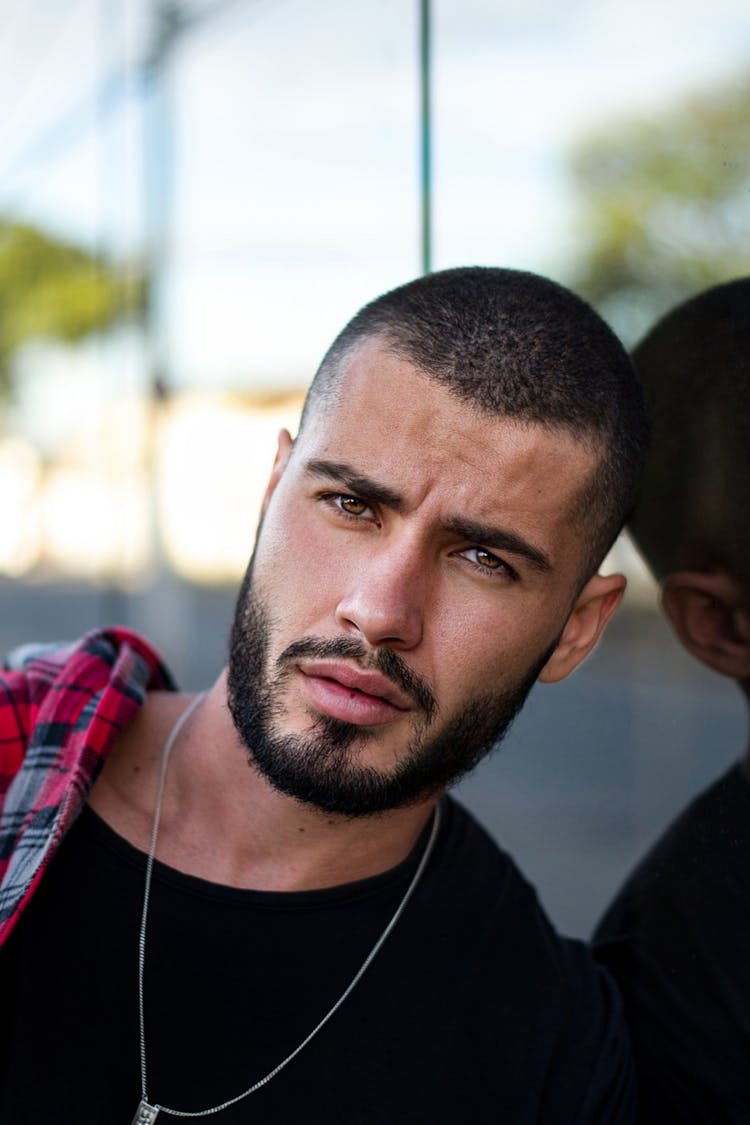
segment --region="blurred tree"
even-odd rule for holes
[[[629,345],[668,307],[710,285],[750,273],[750,81],[743,78],[711,91],[692,96],[655,119],[635,119],[611,125],[584,141],[572,154],[570,167],[580,204],[580,264],[569,279],[570,285],[596,305]]]
[[[10,369],[13,354],[30,340],[47,337],[72,342],[141,311],[146,295],[145,279],[122,271],[74,246],[49,236],[31,226],[0,221],[0,396],[6,395],[10,387]]]

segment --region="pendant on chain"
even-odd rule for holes
[[[151,1105],[143,1098],[139,1104],[131,1125],[153,1125],[160,1109]]]

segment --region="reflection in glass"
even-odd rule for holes
[[[747,1122],[750,1109],[750,879],[750,777],[746,755],[691,803],[639,865],[600,924],[596,937],[600,956],[614,972],[624,992],[639,1066],[641,1122]],[[659,323],[634,352],[653,421],[652,445],[630,529],[662,586],[663,609],[683,647],[706,666],[734,680],[748,702],[750,692],[750,278],[711,289],[677,308]]]

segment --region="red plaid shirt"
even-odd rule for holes
[[[119,628],[92,632],[76,643],[26,646],[11,653],[0,674],[0,945],[5,940],[33,893],[59,843],[76,818],[97,775],[119,735],[137,713],[148,689],[176,689],[172,677],[148,642],[129,630]]]

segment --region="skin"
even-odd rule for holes
[[[596,466],[595,454],[569,434],[482,413],[370,339],[348,359],[335,403],[310,419],[296,443],[283,431],[264,502],[264,519],[255,554],[254,585],[271,616],[268,668],[289,645],[303,637],[357,639],[371,653],[386,648],[398,653],[430,691],[437,706],[429,717],[418,701],[381,680],[364,681],[358,661],[301,659],[283,679],[277,723],[284,732],[306,732],[321,713],[362,725],[363,735],[351,748],[358,761],[380,772],[392,769],[418,727],[437,734],[469,698],[516,685],[545,651],[556,645],[539,678],[552,683],[571,673],[592,649],[623,594],[625,578],[595,576],[580,590],[585,543],[575,505]],[[330,886],[388,869],[407,855],[435,806],[435,793],[409,806],[354,820],[326,813],[275,791],[248,762],[228,709],[224,672],[181,736],[173,753],[160,829],[159,858],[184,871],[230,885],[285,890]],[[154,693],[106,766],[92,793],[91,804],[118,832],[145,850],[149,835],[160,750],[170,726],[188,700]]]

